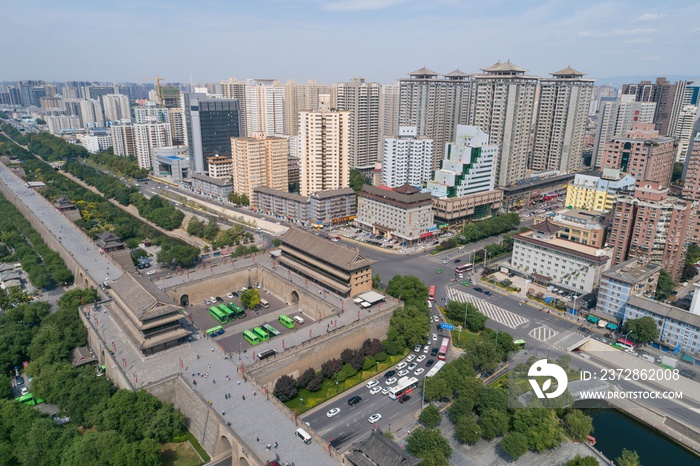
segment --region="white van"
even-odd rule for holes
[[[302,323],[303,325],[305,321],[304,320],[301,316],[294,316],[293,319],[295,322],[301,325]]]
[[[305,444],[309,444],[313,441],[311,437],[304,429],[300,428],[296,430],[296,436],[302,440]]]
[[[260,306],[264,308],[269,308],[269,302],[268,302],[264,299],[260,299]]]
[[[401,370],[407,367],[407,363],[405,362],[401,362],[396,365],[396,370]]]

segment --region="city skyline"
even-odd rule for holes
[[[543,77],[570,64],[590,78],[643,75],[697,75],[692,67],[691,50],[700,33],[694,20],[700,13],[700,4],[687,1],[674,2],[674,8],[646,1],[589,2],[574,7],[552,3],[534,6],[523,3],[462,4],[448,0],[427,3],[414,0],[267,1],[234,6],[217,1],[137,4],[129,0],[120,3],[93,5],[77,0],[54,5],[44,1],[28,4],[12,4],[0,20],[0,25],[9,41],[0,54],[2,62],[22,65],[7,68],[2,80],[41,79],[49,81],[83,80],[149,82],[159,74],[169,82],[218,81],[231,77],[289,79],[304,82],[311,77],[319,82],[341,82],[362,75],[369,82],[390,83],[423,65],[444,74],[457,68],[471,74],[498,61],[509,60],[529,70],[529,74]],[[80,50],[82,60],[68,60],[68,54]],[[456,57],[453,44],[463,44],[463,55]],[[72,26],[50,34],[60,24]],[[89,44],[90,50],[81,49],[80,44]],[[84,58],[94,53],[96,61]],[[109,60],[98,60],[105,53]]]

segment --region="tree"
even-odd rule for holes
[[[370,180],[364,176],[360,170],[356,169],[351,169],[349,177],[349,184],[352,189],[357,193],[361,191],[363,184],[371,184]]]
[[[274,394],[280,401],[285,402],[297,397],[298,391],[294,378],[288,375],[283,375],[276,381],[274,390]]]
[[[335,358],[325,361],[327,362],[322,363],[321,368],[321,372],[324,377],[329,379],[334,377],[342,368],[343,364],[341,360]]]
[[[477,413],[481,415],[482,414],[489,410],[496,410],[501,411],[506,409],[508,404],[508,395],[506,390],[492,386],[484,386],[478,393],[475,402],[474,408]]]
[[[451,421],[455,423],[461,418],[467,416],[471,416],[473,411],[474,403],[471,398],[464,396],[459,396],[448,409],[448,416]]]
[[[373,368],[377,366],[377,362],[375,358],[372,356],[370,356],[369,355],[364,357],[364,361],[362,366],[362,370],[368,370]]]
[[[373,339],[366,339],[363,343],[362,347],[364,354],[368,355],[373,356],[383,351],[383,347],[381,341],[375,338]]]
[[[517,432],[513,432],[504,437],[504,438],[501,442],[501,448],[516,461],[519,458],[528,451],[528,440],[524,433]]]
[[[434,428],[439,426],[442,420],[441,414],[438,408],[431,404],[426,407],[421,413],[419,417],[419,421],[423,423],[427,428]]]
[[[335,376],[336,381],[341,383],[353,376],[357,374],[358,370],[354,368],[352,364],[345,364],[339,372]]]
[[[220,231],[220,228],[216,219],[211,217],[206,227],[203,228],[203,237],[211,242],[215,240]]]
[[[279,247],[281,244],[281,240],[277,238],[274,238],[272,241],[274,247]]]
[[[488,409],[479,416],[478,423],[481,430],[481,436],[486,440],[492,440],[503,435],[508,432],[510,418],[506,410]]]
[[[595,457],[589,456],[581,457],[579,453],[574,458],[566,462],[564,466],[598,466],[598,462]]]
[[[381,278],[380,274],[374,274],[372,278],[372,287],[375,289],[380,289],[381,282]]]
[[[421,458],[428,458],[432,456],[437,456],[449,459],[452,453],[452,450],[448,441],[442,435],[439,429],[414,429],[406,440],[406,451],[415,456]]]
[[[565,415],[564,420],[565,423],[568,427],[570,436],[575,440],[584,442],[593,430],[592,418],[581,411],[576,409],[573,409]]]
[[[253,309],[260,304],[260,294],[258,288],[250,288],[240,293],[240,301],[242,305],[249,309]]]
[[[615,464],[619,466],[641,466],[640,460],[639,456],[637,452],[632,450],[623,449],[620,457],[615,460]]]
[[[655,299],[659,301],[666,300],[671,294],[676,285],[676,284],[670,274],[663,269],[661,269],[656,290],[655,295]]]
[[[204,223],[196,217],[192,217],[188,223],[187,230],[188,234],[199,237],[204,237]]]
[[[469,303],[466,307],[466,317],[465,321],[468,329],[473,332],[478,332],[484,329],[487,319],[486,315],[482,314],[473,304]]]
[[[316,374],[313,368],[310,368],[301,373],[297,379],[297,386],[299,389],[307,387],[308,383],[314,378]]]
[[[323,382],[324,378],[321,374],[316,374],[309,382],[307,386],[307,388],[310,392],[314,392],[319,391],[322,387]]]
[[[81,436],[77,436],[67,449],[63,451],[60,464],[63,466],[80,466],[88,464],[102,466],[110,466],[111,460],[122,447],[124,445],[124,441],[116,431],[95,431],[88,432]]]
[[[424,283],[417,277],[408,275],[404,276],[399,275],[395,275],[389,282],[385,291],[390,296],[402,299],[406,305],[415,304],[427,306],[428,289]]]
[[[673,166],[672,177],[671,181],[672,183],[677,181],[681,179],[683,173],[684,167],[684,166],[683,162],[674,162]]]
[[[645,316],[637,319],[630,319],[625,322],[624,330],[625,334],[629,332],[631,337],[637,342],[644,343],[655,341],[659,339],[659,331],[655,321],[651,316]]]
[[[474,419],[473,414],[460,417],[455,425],[454,436],[456,440],[463,444],[474,445],[481,437],[481,429]]]

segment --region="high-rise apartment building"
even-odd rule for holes
[[[409,74],[409,78],[399,79],[399,125],[417,127],[417,135],[434,140],[432,164],[433,168],[437,168],[442,157],[445,144],[453,140],[456,126],[460,124],[467,124],[470,83],[469,75],[458,70],[445,75],[440,78],[438,73],[424,67]]]
[[[274,80],[270,79],[255,79],[246,81],[245,88],[245,120],[246,136],[251,138],[254,133],[262,132],[266,135],[271,136],[277,134],[283,134],[284,130],[284,109],[285,89]]]
[[[243,81],[239,81],[235,78],[229,78],[228,81],[222,81],[220,84],[222,91],[223,99],[236,99],[239,101],[240,123],[239,136],[247,136],[246,117],[247,112],[246,107],[246,83]]]
[[[613,211],[611,232],[609,236],[609,243],[614,247],[613,266],[630,259],[635,258],[660,264],[677,281],[684,263],[687,245],[686,241],[696,220],[698,201],[686,200],[668,196],[668,190],[661,183],[654,181],[637,181],[634,194],[622,194],[617,197]]]
[[[632,176],[638,181],[650,180],[660,182],[663,188],[670,185],[675,155],[674,139],[668,137],[660,136],[658,131],[654,129],[654,125],[638,123],[622,137],[615,137],[605,145],[603,169],[609,168],[619,170]]]
[[[337,102],[337,109],[350,111],[349,160],[350,168],[357,168],[365,172],[371,171],[378,159],[380,139],[379,130],[380,95],[381,85],[377,83],[366,83],[364,78],[357,77],[348,82],[336,84]]]
[[[693,139],[692,144],[685,162],[683,177],[683,190],[682,194],[684,198],[695,200],[700,200],[700,133],[697,133]]]
[[[513,184],[524,177],[527,166],[536,90],[539,78],[525,75],[526,69],[517,66],[508,61],[504,63],[499,62],[482,70],[484,74],[472,75],[473,82],[469,107],[468,124],[479,127],[488,134],[491,142],[499,146],[499,156],[496,172],[496,185],[505,187]]]
[[[136,156],[138,164],[140,168],[150,169],[152,164],[152,149],[172,146],[172,137],[170,123],[146,123],[133,125],[134,143],[136,151]]]
[[[181,100],[181,92],[179,87],[175,86],[161,86],[161,92],[160,97],[162,101],[161,103],[163,107],[170,109],[173,108],[179,108]]]
[[[668,136],[673,136],[676,130],[677,121],[682,107],[686,88],[689,83],[686,81],[679,81],[675,83],[671,83],[664,77],[658,77],[654,83],[647,81],[643,81],[638,84],[624,84],[622,90],[622,94],[634,96],[634,100],[641,102],[652,102],[656,103],[656,108],[654,118],[655,127],[661,135]]]
[[[239,194],[246,194],[251,202],[254,198],[254,189],[258,187],[266,187],[286,192],[288,188],[288,144],[286,139],[281,137],[267,136],[262,132],[257,132],[250,138],[231,138],[233,166],[232,174],[234,191]]]
[[[688,104],[683,106],[679,115],[675,133],[673,137],[678,144],[675,161],[678,162],[685,162],[692,138],[693,128],[698,118],[698,109],[697,105],[692,105]]]
[[[461,197],[482,192],[494,190],[494,179],[495,164],[498,157],[498,145],[489,143],[489,135],[476,126],[458,125],[456,129],[455,141],[447,144],[445,148],[444,158],[441,162],[440,169],[435,171],[433,179],[427,183],[428,190],[434,197]]]
[[[168,120],[171,126],[171,130],[173,142],[173,145],[184,145],[187,139],[186,134],[185,111],[180,107],[173,107],[168,109]]]
[[[592,158],[592,166],[599,168],[603,165],[603,154],[605,146],[612,138],[623,135],[630,130],[635,123],[653,123],[656,103],[652,102],[638,102],[633,100],[633,96],[627,95],[623,95],[620,100],[613,98],[602,98],[601,105],[598,117],[596,138]]]
[[[331,96],[331,108],[335,107],[335,89],[332,85],[319,84],[314,80],[310,80],[306,83],[297,83],[293,80],[289,80],[284,84],[285,94],[285,117],[284,134],[296,137],[299,133],[299,112],[303,110],[313,110],[319,108],[319,95],[323,94],[327,94]]]
[[[537,171],[557,170],[563,173],[577,172],[581,167],[584,142],[594,80],[583,78],[583,73],[567,67],[552,74],[552,79],[540,79],[540,93],[530,168]]]
[[[79,102],[79,111],[83,128],[84,127],[104,127],[105,125],[102,108],[100,101],[93,99],[81,99]]]
[[[128,95],[118,94],[107,94],[102,96],[103,112],[104,110],[105,121],[112,122],[131,119],[131,108]]]
[[[231,157],[231,137],[241,137],[241,118],[240,103],[238,99],[214,98],[207,97],[206,93],[185,93],[184,97],[187,137],[192,172],[202,174],[208,171],[206,158],[217,155]]]
[[[385,137],[383,141],[382,168],[382,185],[393,188],[408,184],[414,186],[421,186],[431,178],[432,168],[433,142],[430,138],[416,136],[417,131],[415,127],[408,127],[400,126],[398,130],[398,134],[393,137]]]
[[[342,188],[349,186],[349,129],[350,111],[331,111],[331,96],[327,94],[320,94],[319,99],[319,109],[311,111],[299,111],[299,131],[301,152],[300,175],[300,195],[307,196],[317,192]]]
[[[133,125],[129,122],[124,124],[119,124],[111,125],[110,130],[111,135],[112,135],[113,149],[114,154],[120,156],[136,156],[136,151],[134,129]]]
[[[577,173],[574,179],[567,186],[565,205],[568,209],[578,208],[587,210],[608,212],[612,211],[614,204],[616,194],[620,191],[634,190],[635,178],[628,174],[623,174],[618,170],[609,169],[602,173],[598,172],[588,173]]]
[[[169,109],[157,106],[156,102],[148,101],[142,106],[137,106],[133,107],[133,116],[134,114],[133,122],[138,124],[147,123],[169,123]]]
[[[398,134],[399,128],[400,84],[385,84],[381,86],[380,99],[380,107],[379,126],[380,138],[393,136]],[[379,151],[382,152],[381,141]]]

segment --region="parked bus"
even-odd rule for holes
[[[431,377],[437,374],[442,368],[446,363],[446,361],[440,360],[427,372],[426,377]]]
[[[246,329],[243,333],[243,337],[246,341],[252,345],[256,345],[260,343],[260,339],[251,331]]]
[[[635,346],[633,342],[626,340],[622,338],[618,338],[616,343],[624,349],[627,349],[634,350]]]
[[[268,331],[271,337],[280,335],[281,333],[280,331],[268,324],[261,325],[263,329]]]
[[[239,306],[232,302],[228,302],[228,308],[232,311],[233,311],[237,318],[242,319],[246,317],[245,311]]]
[[[258,359],[261,360],[268,358],[277,354],[277,351],[274,349],[268,349],[263,351],[262,351],[257,354]]]
[[[210,337],[215,337],[224,333],[224,330],[222,326],[217,326],[206,330],[206,334]]]
[[[432,284],[429,288],[429,292],[428,299],[429,301],[433,301],[435,297],[436,287],[433,285]]]
[[[264,299],[261,298],[260,301],[260,306],[263,308],[269,308],[269,302],[268,302]]]
[[[216,319],[219,323],[224,324],[228,322],[228,316],[217,308],[213,306],[209,308],[210,315]]]
[[[469,264],[459,265],[460,266],[456,267],[455,272],[458,273],[472,272],[473,268],[473,266],[471,263],[467,263]]]
[[[16,401],[32,406],[46,402],[44,401],[46,400],[39,398],[35,398],[33,394],[32,393],[28,393],[28,394],[15,398]]]
[[[225,315],[226,315],[229,321],[234,320],[236,317],[236,313],[231,309],[224,304],[220,304],[216,307]]]
[[[449,349],[450,342],[449,338],[445,337],[442,341],[438,354],[438,359],[444,361],[446,358],[447,353]]]
[[[286,327],[290,329],[294,329],[295,325],[294,321],[292,319],[285,315],[280,315],[278,319],[279,322]]]
[[[269,335],[267,331],[259,327],[255,327],[252,331],[261,341],[265,341],[269,339]]]
[[[413,391],[419,384],[419,380],[415,377],[410,377],[406,376],[401,378],[398,382],[396,386],[391,388],[388,394],[390,398],[395,400]]]

